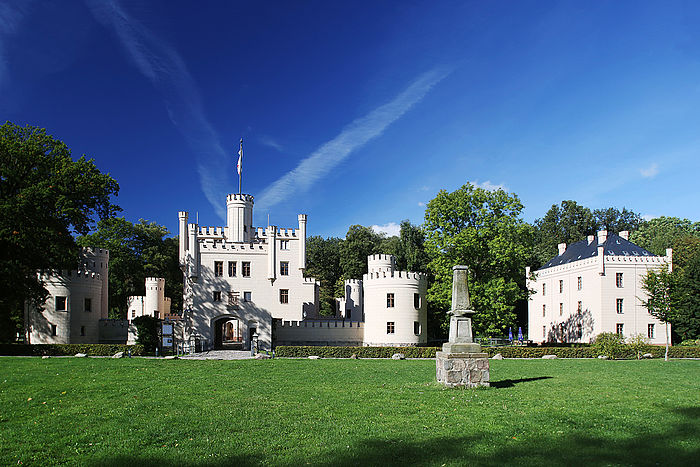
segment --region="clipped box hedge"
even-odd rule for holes
[[[435,351],[441,351],[441,347],[359,347],[313,346],[279,346],[274,350],[277,357],[305,358],[313,355],[325,358],[348,358],[354,354],[359,358],[389,358],[396,353],[402,353],[408,358],[435,358]],[[513,346],[511,347],[483,347],[482,351],[487,353],[491,357],[499,353],[505,358],[540,358],[545,355],[555,355],[560,358],[597,358],[598,352],[591,346],[571,347],[531,347]],[[676,347],[669,348],[669,358],[700,358],[700,347]],[[663,358],[665,353],[665,346],[648,345],[643,347],[642,354],[650,353],[655,358]],[[622,352],[616,358],[635,359],[636,355],[633,349],[628,346],[623,346]]]
[[[106,344],[0,344],[0,355],[11,356],[59,356],[74,355],[78,353],[83,353],[92,356],[110,356],[120,352],[127,353],[130,349],[133,356],[140,356],[145,354],[143,345]]]

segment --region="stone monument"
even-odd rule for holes
[[[459,265],[453,267],[452,307],[449,313],[450,315],[449,341],[444,344],[441,352],[436,352],[436,375],[438,381],[449,387],[468,387],[489,386],[489,363],[487,353],[482,353],[480,344],[474,342],[472,333],[471,318],[474,312],[471,308],[468,290],[468,267]]]

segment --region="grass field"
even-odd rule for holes
[[[400,361],[382,360],[169,361],[148,359],[128,359],[24,358],[0,358],[0,464],[165,465],[467,465],[698,465],[700,454],[700,361],[503,360],[491,362],[492,388],[469,390],[446,390],[434,382],[435,361],[427,360]]]

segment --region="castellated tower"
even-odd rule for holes
[[[363,281],[358,279],[350,279],[344,281],[344,299],[337,299],[337,301],[339,314],[343,319],[353,321],[364,321],[363,310]]]
[[[78,267],[74,270],[39,272],[38,276],[42,280],[50,295],[42,307],[37,308],[27,304],[25,308],[25,319],[28,342],[33,344],[50,343],[64,344],[73,343],[95,343],[99,341],[99,321],[108,316],[108,272],[109,250],[97,248],[81,248]]]
[[[253,196],[246,194],[229,194],[227,197],[227,223],[225,235],[228,241],[233,242],[249,242],[253,237],[252,216],[253,210]]]
[[[362,287],[364,294],[364,317],[365,325],[364,344],[374,346],[402,346],[423,344],[427,342],[427,306],[426,302],[427,282],[424,274],[405,271],[396,271],[394,257],[390,255],[379,254],[368,256],[368,273],[363,276]]]

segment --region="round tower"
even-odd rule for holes
[[[109,269],[109,250],[100,248],[88,247],[83,247],[81,253],[81,264],[83,267],[78,270],[84,269],[99,274],[102,287],[99,302],[94,304],[94,308],[100,308],[95,310],[101,319],[108,319],[108,303],[109,289],[108,285]]]
[[[349,280],[345,280],[344,284],[345,292],[344,308],[341,312],[346,320],[357,321],[363,321],[363,301],[362,280],[351,279]]]
[[[385,274],[390,275],[394,271],[395,267],[395,260],[393,255],[381,254],[377,254],[368,256],[368,271],[370,276],[375,275],[375,277]]]
[[[369,272],[365,274],[362,283],[363,290],[365,331],[364,336],[364,345],[381,346],[411,346],[427,343],[427,307],[426,303],[427,283],[425,275],[413,272],[394,270],[394,258],[390,255],[373,255],[368,258]]]
[[[252,223],[253,213],[253,196],[246,194],[229,194],[227,197],[227,219],[226,236],[228,241],[235,242],[249,242],[253,237]]]
[[[164,293],[165,279],[149,277],[145,279],[145,284],[146,292],[145,290],[144,313],[147,315],[162,319],[164,314],[163,305],[165,301]]]

